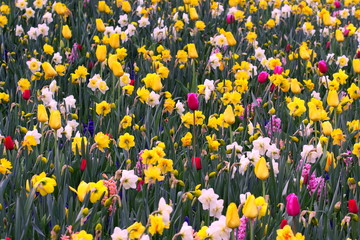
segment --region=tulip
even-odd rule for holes
[[[248,218],[253,219],[257,217],[258,213],[258,208],[255,202],[255,198],[254,195],[251,195],[247,197],[245,204],[242,210],[244,216]]]
[[[267,166],[266,161],[264,157],[261,157],[256,164],[254,169],[256,177],[260,179],[261,180],[266,180],[269,176],[269,170]]]
[[[198,98],[196,94],[197,93],[188,93],[187,98],[187,103],[189,108],[194,111],[198,109],[199,107],[199,103]]]
[[[322,131],[324,135],[329,136],[330,136],[333,130],[331,123],[328,121],[324,121],[326,122],[323,122],[321,126],[322,126]]]
[[[229,24],[234,23],[235,22],[235,18],[234,15],[230,14],[228,14],[226,18],[226,22]]]
[[[284,69],[280,66],[275,66],[274,70],[274,74],[282,74],[283,70]]]
[[[293,192],[286,197],[287,204],[286,202],[286,211],[288,215],[293,216],[297,216],[300,212],[300,205],[298,199],[298,198]]]
[[[106,59],[107,52],[106,45],[98,45],[96,51],[96,56],[99,62],[104,62]]]
[[[96,20],[96,27],[99,32],[104,32],[106,30],[105,27],[104,23],[103,23],[102,19],[98,18]]]
[[[237,42],[232,33],[230,32],[226,32],[225,35],[226,38],[229,46],[235,46]]]
[[[301,93],[301,90],[300,85],[297,79],[293,78],[295,79],[291,79],[291,83],[290,85],[291,91],[295,94]]]
[[[123,1],[122,4],[122,10],[127,13],[131,12],[131,6],[129,2],[127,1]]]
[[[115,76],[117,77],[121,77],[124,73],[122,66],[119,62],[116,61],[112,63],[112,70]]]
[[[356,200],[352,199],[348,201],[348,209],[350,213],[358,214],[357,213],[359,212],[359,208],[358,208]]]
[[[49,125],[52,129],[57,130],[61,128],[61,115],[59,110],[52,110],[50,114]]]
[[[236,7],[239,3],[239,1],[237,0],[229,0],[229,6],[232,7]]]
[[[339,104],[339,99],[338,94],[335,89],[331,90],[330,90],[327,97],[327,104],[332,107],[337,107]]]
[[[321,120],[321,113],[320,109],[317,109],[316,105],[312,102],[308,102],[309,112],[309,116],[310,120],[314,121],[318,121]]]
[[[187,45],[188,49],[188,53],[190,58],[195,59],[193,58],[198,58],[198,55],[195,44],[191,43]]]
[[[107,62],[109,67],[113,72],[114,65],[116,61],[117,63],[117,55],[115,54],[109,54],[108,60]]]
[[[354,72],[356,73],[360,73],[360,59],[353,59],[352,63]]]
[[[25,101],[26,100],[30,99],[31,95],[31,92],[28,88],[26,91],[25,89],[22,93],[22,97]]]
[[[359,58],[360,58],[360,50],[358,50],[356,54],[356,57]]]
[[[70,39],[72,37],[72,33],[68,25],[64,25],[62,28],[62,36],[67,39]]]
[[[226,123],[231,125],[232,124],[235,122],[235,117],[232,106],[231,105],[227,105],[227,108],[225,109],[224,116],[224,120]]]
[[[120,47],[120,35],[116,33],[114,33],[110,35],[110,39],[109,42],[110,46],[114,49],[116,49]]]
[[[291,51],[292,47],[290,44],[287,44],[285,48],[285,51],[288,53]]]
[[[337,29],[335,33],[335,37],[338,42],[343,42],[345,40],[343,32],[339,29]]]
[[[283,229],[287,224],[288,226],[288,223],[286,219],[283,219],[280,224],[280,229]]]
[[[42,62],[42,67],[45,73],[45,79],[53,78],[54,77],[58,75],[58,74],[54,68],[52,67],[50,63],[46,62],[44,62],[43,64]]]
[[[329,50],[330,48],[330,44],[331,46],[330,41],[327,41],[326,44],[326,49]]]
[[[328,67],[325,61],[323,60],[322,60],[318,62],[318,68],[320,72],[324,74],[327,73],[328,69]]]
[[[193,7],[192,6],[189,10],[190,19],[193,21],[198,20],[199,18],[198,14],[195,8]]]
[[[87,162],[86,159],[82,159],[81,162],[80,166],[80,170],[83,171],[86,169]]]
[[[343,30],[343,34],[346,38],[349,34],[350,30],[346,28]]]
[[[265,71],[261,71],[263,72],[259,72],[261,73],[259,74],[257,79],[259,83],[263,83],[267,81],[269,74]]]
[[[4,145],[6,150],[13,150],[15,145],[13,140],[11,136],[8,136],[4,138]]]
[[[43,123],[48,121],[48,114],[47,114],[45,106],[42,104],[38,104],[37,112],[37,116],[38,122],[42,122]]]
[[[201,162],[201,158],[199,157],[192,157],[192,165],[194,168],[195,166],[197,170],[201,170],[202,168]]]
[[[240,226],[240,218],[238,213],[238,209],[235,203],[231,202],[233,203],[230,203],[227,209],[226,214],[226,225],[228,228],[232,228],[232,229],[236,228]]]
[[[98,8],[99,12],[105,12],[106,10],[106,2],[104,1],[99,1],[98,4]]]
[[[340,1],[336,1],[335,0],[334,5],[336,8],[340,8],[341,6],[341,5]]]
[[[329,26],[333,25],[333,22],[329,13],[328,12],[324,14],[323,17],[323,22],[325,26]]]

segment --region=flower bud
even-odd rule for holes
[[[187,98],[187,103],[189,108],[194,111],[198,109],[199,107],[199,103],[198,98],[196,94],[197,93],[188,93]]]
[[[327,63],[323,60],[322,60],[318,62],[318,68],[320,72],[324,74],[327,73],[328,69]]]
[[[263,72],[259,72],[261,73],[259,74],[257,79],[259,83],[265,83],[267,81],[269,74],[265,71],[261,71]]]
[[[297,216],[300,212],[300,205],[298,199],[298,198],[293,192],[286,197],[287,204],[286,202],[286,212],[291,216]]]
[[[261,180],[266,180],[269,176],[269,170],[266,164],[266,161],[264,157],[261,157],[257,162],[254,169],[256,177],[260,179]]]
[[[47,114],[45,106],[43,104],[39,104],[38,107],[37,112],[37,116],[38,122],[42,122],[43,123],[48,121],[48,114]]]
[[[228,14],[226,18],[226,22],[229,24],[234,23],[235,22],[235,18],[234,15],[230,14]]]
[[[30,89],[27,89],[23,91],[22,93],[22,97],[25,101],[26,100],[30,99],[31,95],[31,93]]]
[[[199,157],[192,157],[192,165],[194,168],[195,166],[197,170],[201,170],[202,168],[201,162],[201,158]]]
[[[233,203],[230,203],[227,209],[226,214],[226,225],[228,228],[232,228],[232,229],[236,228],[240,226],[240,218],[238,213],[238,209],[235,203],[231,202]]]
[[[251,195],[247,197],[245,204],[242,210],[244,216],[248,218],[253,219],[257,217],[258,215],[258,208],[255,202],[255,199],[254,195]]]
[[[64,25],[62,28],[62,36],[67,39],[70,39],[72,37],[72,33],[68,25]]]
[[[359,211],[359,210],[356,200],[352,199],[348,201],[348,211],[351,213],[357,214]]]
[[[50,116],[49,125],[52,129],[57,130],[61,128],[61,115],[59,110],[53,110],[52,112],[51,110]]]
[[[106,45],[98,45],[96,51],[96,56],[99,62],[104,62],[106,59],[107,52]]]

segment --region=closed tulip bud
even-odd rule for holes
[[[349,29],[345,28],[343,31],[343,35],[346,37],[349,35],[350,31]]]
[[[340,1],[336,1],[335,0],[334,5],[336,8],[340,8],[341,6],[341,5]]]
[[[83,171],[86,169],[87,162],[86,159],[82,159],[81,162],[80,166],[80,170]]]
[[[54,68],[52,67],[50,63],[46,62],[44,62],[43,64],[42,62],[42,67],[45,73],[45,79],[53,78],[54,77],[58,75],[58,74]]]
[[[129,2],[127,1],[123,1],[122,4],[122,10],[127,13],[131,12],[131,6]]]
[[[335,33],[335,37],[338,42],[343,42],[345,39],[343,33],[340,29],[337,29]]]
[[[251,195],[247,197],[246,201],[242,210],[244,216],[248,218],[253,219],[257,217],[258,215],[258,208],[255,202],[255,198],[254,195]]]
[[[189,108],[194,111],[198,109],[199,107],[199,103],[198,98],[196,94],[197,93],[188,93],[187,98],[187,103]]]
[[[335,89],[331,90],[330,90],[327,97],[327,104],[332,107],[337,107],[339,104],[339,99],[338,94]]]
[[[104,1],[99,1],[98,4],[98,8],[99,12],[105,12],[106,10],[106,2]]]
[[[261,71],[263,72],[259,72],[261,73],[259,74],[257,79],[259,83],[265,83],[267,81],[269,74],[265,71]]]
[[[240,226],[240,218],[238,213],[238,209],[235,203],[230,203],[227,209],[226,214],[226,225],[228,228],[232,228],[232,229],[236,228]]]
[[[72,33],[68,25],[64,25],[62,28],[62,36],[67,39],[70,39],[72,37]]]
[[[312,102],[308,102],[309,112],[309,116],[310,120],[314,121],[318,121],[321,120],[321,113],[319,109],[317,109],[316,105]]]
[[[328,121],[324,121],[326,122],[323,122],[321,126],[322,126],[322,131],[324,135],[329,136],[330,136],[333,130],[331,123]]]
[[[124,73],[122,66],[119,62],[116,61],[112,63],[112,70],[115,76],[117,77],[121,77]]]
[[[195,44],[191,43],[187,45],[188,49],[188,53],[190,58],[195,59],[193,58],[198,58],[198,55]]]
[[[202,169],[201,158],[199,157],[192,157],[192,165],[194,168],[195,166],[197,170],[201,170]]]
[[[120,35],[116,33],[114,33],[110,35],[110,39],[109,42],[110,46],[114,49],[116,49],[120,47]]]
[[[194,21],[199,19],[199,17],[197,12],[195,8],[193,7],[192,6],[189,10],[190,19]]]
[[[352,199],[348,201],[348,211],[351,213],[357,214],[359,211],[359,210],[356,200]]]
[[[47,114],[45,106],[43,104],[39,104],[37,110],[37,118],[38,122],[42,122],[43,123],[48,121],[48,114]]]
[[[356,54],[356,57],[359,58],[360,58],[360,50],[358,50]]]
[[[356,73],[360,73],[360,59],[353,59],[352,63],[354,72]]]
[[[280,229],[283,229],[287,224],[288,226],[288,223],[286,219],[283,219],[280,224]]]
[[[231,105],[227,105],[227,108],[225,109],[224,116],[224,120],[226,123],[231,125],[232,124],[235,122],[235,117],[233,109]]]
[[[274,74],[282,74],[283,70],[284,69],[280,66],[276,66],[274,69]]]
[[[290,85],[291,91],[295,94],[301,93],[301,90],[300,85],[297,79],[293,78],[295,79],[291,79],[291,83]]]
[[[15,145],[13,140],[11,136],[8,136],[4,138],[4,145],[6,150],[13,150]]]
[[[234,23],[235,22],[235,18],[234,15],[230,14],[228,14],[226,18],[226,22],[229,24]]]
[[[26,100],[30,99],[31,95],[31,93],[30,89],[27,89],[23,91],[22,93],[22,97],[25,101]]]
[[[318,62],[318,68],[320,72],[324,74],[327,73],[328,69],[327,63],[323,60],[322,60]]]
[[[266,180],[269,176],[269,170],[267,166],[266,161],[264,157],[261,157],[258,161],[255,166],[255,173],[256,177],[260,179],[261,180]]]
[[[96,27],[99,32],[104,32],[106,30],[105,27],[104,23],[103,23],[102,19],[98,18],[97,20],[96,18]]]
[[[237,42],[232,33],[230,32],[226,32],[225,35],[226,38],[229,46],[235,46]]]
[[[61,115],[59,110],[52,110],[50,113],[49,125],[52,129],[57,130],[61,128]]]
[[[286,197],[287,204],[286,202],[286,211],[289,216],[297,216],[300,212],[300,205],[298,199],[298,198],[293,192]]]
[[[106,58],[107,52],[106,45],[98,45],[96,51],[96,56],[99,62],[104,62]]]

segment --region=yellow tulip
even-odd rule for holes
[[[127,1],[123,1],[122,4],[122,10],[127,13],[131,12],[131,6],[129,2]]]
[[[238,213],[238,209],[235,203],[231,202],[233,203],[230,203],[227,209],[226,214],[226,225],[228,228],[232,228],[232,229],[236,228],[240,226],[240,218]]]
[[[110,46],[114,49],[116,49],[120,47],[120,35],[116,33],[114,33],[110,35],[110,39],[109,42]]]
[[[115,54],[109,54],[108,61],[108,65],[111,70],[113,70],[114,63],[117,62],[117,55]]]
[[[260,179],[261,180],[266,180],[269,176],[269,170],[266,164],[266,161],[264,157],[261,157],[258,161],[255,166],[255,173],[256,177]]]
[[[192,6],[189,10],[190,19],[194,21],[194,20],[198,20],[199,18],[198,14],[195,8],[193,7]]]
[[[322,131],[324,135],[329,136],[330,136],[333,130],[331,123],[328,121],[324,121],[326,122],[323,122],[321,126],[322,126]]]
[[[308,102],[309,112],[309,116],[310,120],[314,121],[318,121],[321,120],[321,110],[319,109],[317,109],[316,105],[312,102]]]
[[[62,29],[62,35],[64,38],[69,39],[72,37],[72,33],[68,25],[64,25]]]
[[[255,202],[258,207],[259,211],[258,218],[260,218],[266,215],[267,211],[267,207],[268,205],[264,198],[265,197],[260,196],[255,199]]]
[[[106,58],[107,52],[106,45],[98,45],[96,51],[96,56],[99,62],[104,62]]]
[[[195,44],[191,43],[187,45],[188,49],[188,51],[189,57],[195,59],[193,58],[198,58],[198,55]]]
[[[229,46],[235,46],[237,42],[232,33],[230,32],[226,32],[225,35],[226,38]]]
[[[353,63],[353,69],[355,73],[360,73],[360,59],[353,59],[352,65]]]
[[[122,66],[118,61],[116,61],[112,63],[112,68],[113,74],[117,77],[121,77],[124,73]]]
[[[54,77],[58,75],[58,74],[54,68],[52,67],[50,63],[46,62],[44,62],[43,64],[42,62],[42,67],[45,73],[45,79],[53,78]]]
[[[242,210],[244,216],[251,219],[256,218],[258,215],[258,208],[255,202],[255,198],[254,195],[250,195],[246,200],[245,204]]]
[[[227,108],[225,109],[224,116],[224,120],[226,123],[231,125],[232,124],[235,122],[235,115],[233,109],[231,105],[227,105]]]
[[[96,20],[96,27],[99,32],[104,32],[106,30],[105,27],[104,23],[103,23],[102,19],[98,18]]]
[[[336,107],[339,105],[339,101],[338,92],[337,94],[336,90],[330,90],[327,97],[327,104],[332,107]]]
[[[333,21],[331,19],[330,12],[329,14],[328,12],[324,14],[323,17],[323,21],[325,26],[331,26],[333,25]]]
[[[47,114],[45,106],[43,104],[39,104],[37,110],[37,117],[38,121],[43,123],[48,121],[48,114]]]
[[[61,115],[59,110],[52,110],[50,114],[50,116],[49,125],[52,129],[57,130],[61,128]]]
[[[337,29],[335,33],[335,37],[338,42],[343,42],[345,39],[343,33],[340,29]]]
[[[299,83],[297,79],[293,78],[295,79],[291,79],[291,83],[290,87],[292,92],[295,94],[301,93],[300,83]]]

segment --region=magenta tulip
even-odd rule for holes
[[[234,15],[230,14],[228,14],[226,18],[226,22],[229,24],[234,23],[235,22],[235,18]]]
[[[258,76],[258,79],[257,79],[259,83],[263,83],[267,81],[269,75],[266,71],[262,71]]]
[[[340,1],[336,1],[335,0],[334,5],[336,8],[340,8],[341,6],[341,5]]]
[[[286,197],[287,204],[286,202],[286,210],[288,214],[288,215],[293,216],[297,216],[300,212],[300,205],[298,199],[298,198],[293,192]]]
[[[284,69],[280,66],[276,66],[274,69],[274,74],[282,74],[283,70]]]
[[[187,103],[189,108],[194,111],[198,109],[199,107],[199,103],[198,98],[196,94],[197,93],[188,93],[187,98]]]
[[[327,73],[328,69],[327,64],[324,60],[322,60],[318,62],[318,68],[320,72],[324,74]]]

